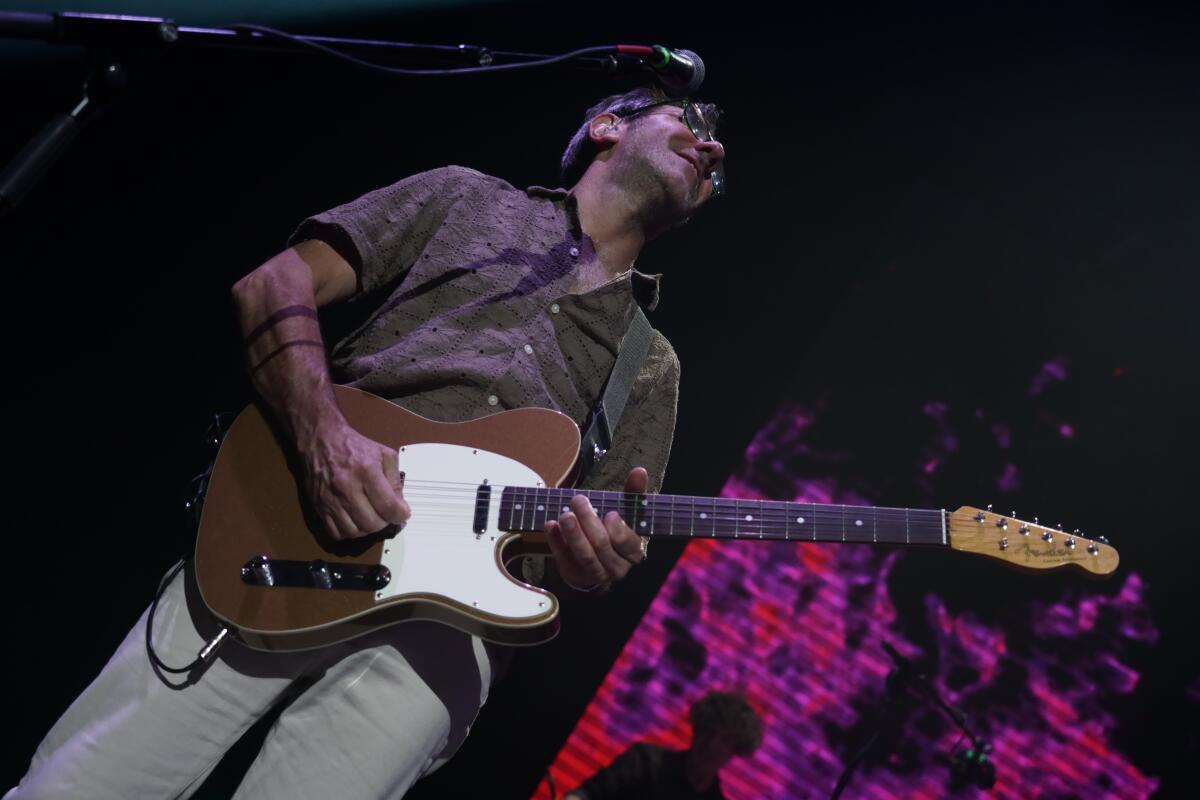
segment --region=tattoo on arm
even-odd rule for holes
[[[298,304],[285,307],[275,312],[248,334],[243,345],[248,348],[260,337],[271,328],[286,319],[298,316],[302,316],[317,320],[318,316],[316,310],[308,306]],[[279,351],[275,350],[271,356]]]
[[[250,368],[251,373],[255,373],[267,364],[271,360],[285,350],[297,346],[315,347],[323,350],[325,346],[324,342],[317,340],[293,340],[284,343],[268,354],[257,363]]]

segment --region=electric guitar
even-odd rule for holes
[[[343,542],[330,540],[307,508],[289,454],[258,406],[250,406],[234,421],[219,450],[204,503],[195,554],[195,576],[204,602],[249,647],[264,650],[303,650],[348,639],[404,620],[436,620],[489,640],[512,645],[536,644],[554,637],[559,627],[559,602],[553,594],[515,579],[504,566],[510,559],[529,552],[548,552],[543,531],[546,519],[556,519],[578,489],[557,487],[571,473],[580,443],[579,429],[568,416],[546,409],[518,409],[463,423],[435,423],[367,392],[335,386],[336,399],[349,423],[362,434],[398,450],[412,516],[402,532]],[[1102,537],[1093,539],[967,506],[951,511],[584,491],[600,516],[615,509],[638,534],[660,537],[691,537],[941,547],[988,556],[1031,571],[1073,567],[1097,577],[1116,570],[1119,554]]]

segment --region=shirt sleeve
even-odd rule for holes
[[[420,256],[455,204],[471,193],[491,191],[490,178],[466,167],[449,166],[413,175],[388,186],[368,193],[350,202],[305,219],[287,241],[289,246],[311,239],[321,240],[330,246],[352,266],[358,275],[358,293],[368,293],[402,277]]]
[[[616,428],[612,447],[580,484],[580,488],[621,491],[630,469],[639,466],[646,468],[649,476],[649,493],[657,493],[662,486],[673,440],[679,391],[680,367],[678,357],[666,338],[656,331],[648,354],[636,380],[629,400]]]

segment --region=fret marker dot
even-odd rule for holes
[[[855,525],[859,527],[863,526],[863,522],[860,518],[859,520],[855,520]]]
[[[543,511],[545,510],[545,506],[543,505],[538,505],[537,508],[538,512]]]
[[[647,526],[647,522],[646,521],[643,521],[640,523],[640,527],[644,528]]]
[[[796,518],[796,522],[799,524],[803,524],[805,522],[805,518],[802,516],[800,516]]]
[[[562,508],[562,513],[567,513],[569,510],[569,506],[565,506],[565,504]]]
[[[515,507],[516,510],[520,510],[522,509],[522,505],[520,504],[516,504]]]
[[[749,514],[748,513],[745,517],[746,522],[747,521],[753,521],[753,516]]]
[[[703,512],[701,512],[699,516],[702,519],[707,519],[707,513]]]
[[[646,499],[642,499],[641,504],[643,506],[647,506],[648,504],[648,500]]]

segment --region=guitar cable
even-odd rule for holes
[[[156,608],[167,586],[184,567],[187,560],[186,554],[171,568],[161,581],[157,592],[149,608],[146,626],[146,646],[148,655],[155,667],[164,672],[175,674],[189,673],[211,659],[227,639],[230,632],[230,627],[222,625],[214,636],[208,640],[195,659],[184,667],[172,667],[164,663],[155,652],[152,640],[153,624]]]
[[[146,625],[146,647],[149,658],[156,668],[166,673],[177,674],[188,673],[211,660],[227,639],[232,629],[222,624],[215,635],[209,639],[193,661],[183,667],[172,667],[161,661],[154,648],[152,638],[154,617],[159,602],[166,588],[185,566],[189,553],[185,553],[162,579],[149,608]],[[183,505],[190,514],[193,525],[193,533],[198,530],[201,510],[216,459],[215,452],[204,471],[191,479],[188,485],[194,487],[193,497]],[[214,449],[218,448],[228,427],[226,418],[233,416],[225,412],[212,413],[212,421],[204,435],[204,442]]]

